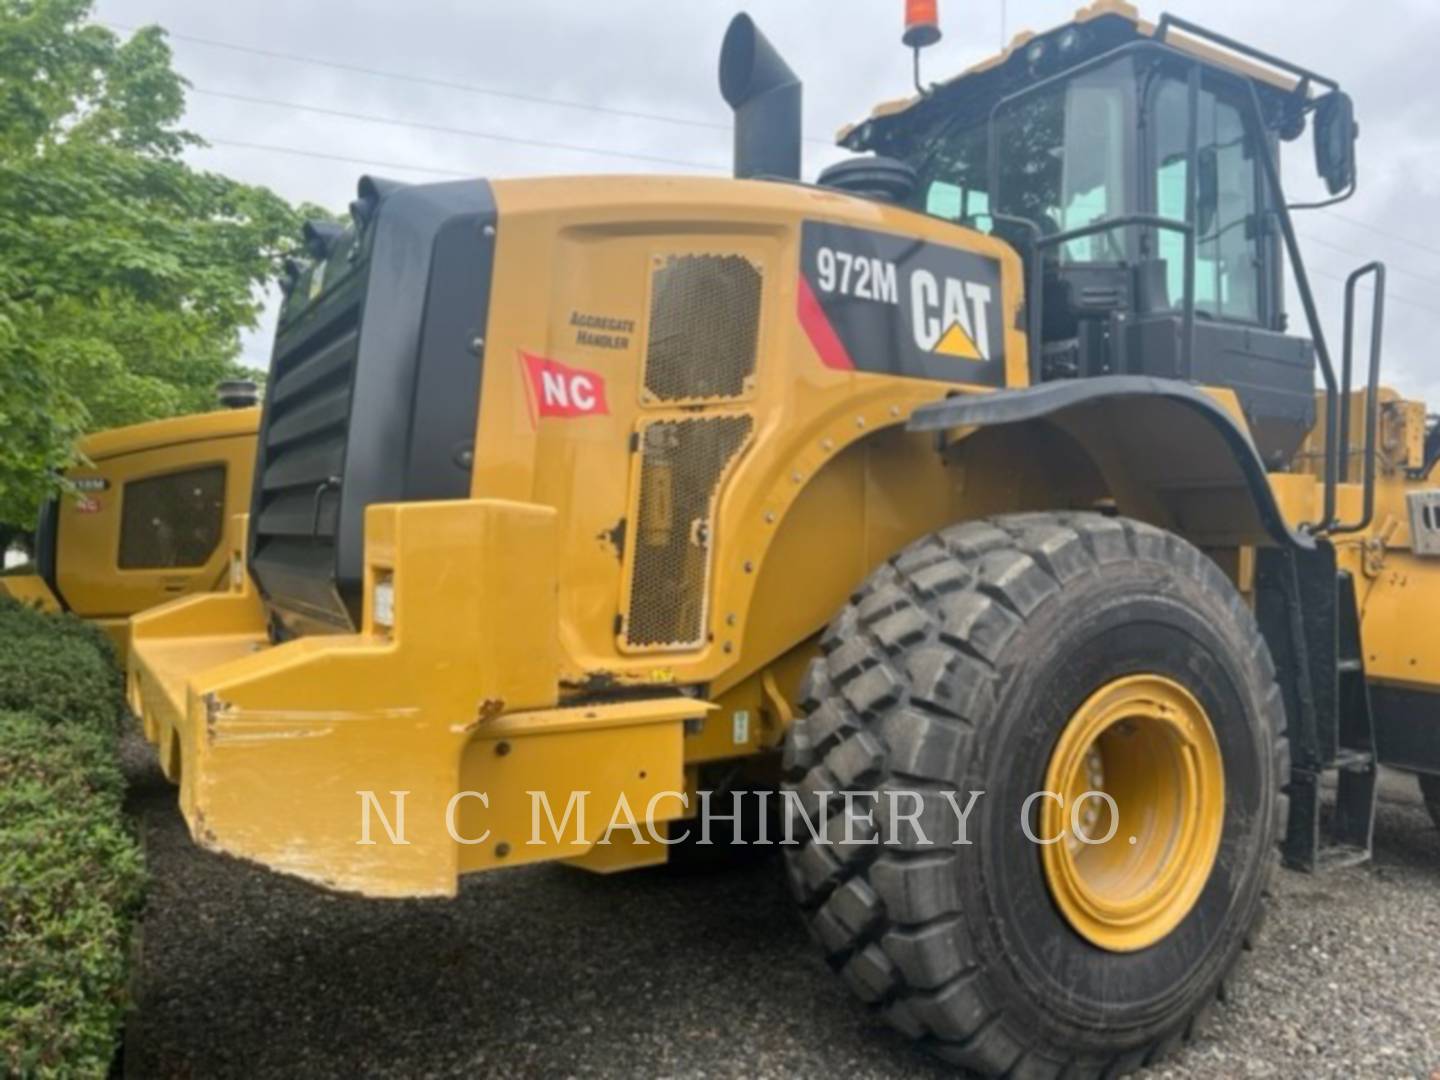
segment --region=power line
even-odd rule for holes
[[[440,176],[470,179],[475,177],[475,173],[446,169],[403,164],[394,162],[357,158],[304,149],[220,138],[207,138],[206,142],[212,145],[283,154],[349,164]]]
[[[329,68],[333,70],[532,104],[573,109],[617,117],[684,126],[729,134],[733,128],[727,124],[640,110],[626,109],[586,102],[522,93],[444,79],[279,51],[176,32],[165,27],[166,36],[188,43],[271,59]],[[108,28],[133,33],[141,27],[103,20],[95,20]],[[828,146],[834,145],[825,139],[807,138],[807,142]]]
[[[1396,295],[1387,288],[1385,294],[1386,303],[1395,302],[1427,312],[1433,315],[1440,316],[1440,309],[1400,295]],[[1343,283],[1347,280],[1345,276],[1337,274],[1314,267],[1308,267],[1308,273]]]
[[[476,175],[472,172],[353,157],[310,150],[222,138],[206,138],[211,145],[296,156],[327,161],[430,175],[469,179]],[[1440,317],[1440,309],[1386,290],[1387,299]],[[1316,276],[1342,283],[1347,279],[1343,276],[1317,267],[1310,267],[1309,272]]]
[[[533,95],[401,72],[374,68],[316,57],[267,49],[176,32],[165,27],[165,33],[171,38],[189,43],[273,59],[324,67],[347,72],[535,104],[576,109],[620,117],[666,123],[729,132],[729,125],[695,119],[642,111],[623,109],[591,103]],[[95,20],[108,28],[133,33],[142,27],[103,20]]]
[[[1329,216],[1345,222],[1351,225],[1409,245],[1433,255],[1440,256],[1440,249],[1422,243],[1404,235],[1375,226],[1356,218],[1331,210],[1326,209],[1321,211]]]
[[[207,96],[267,107],[280,108],[320,115],[449,135],[483,139],[511,144],[592,155],[605,156],[653,164],[660,164],[723,172],[728,170],[723,166],[653,155],[563,143],[425,123],[281,100],[193,87],[193,92]]]
[[[164,28],[168,37],[193,44],[267,58],[328,68],[345,72],[541,105],[581,110],[618,117],[678,125],[729,133],[732,126],[720,123],[645,111],[624,109],[587,102],[534,95],[402,72],[375,68],[294,53],[284,52],[177,32]],[[1320,212],[1352,225],[1409,245],[1433,255],[1440,256],[1439,249],[1331,209],[1322,208]],[[142,27],[108,20],[94,20],[99,24],[121,32],[133,33]],[[804,142],[834,148],[835,144],[828,140],[806,136]],[[506,137],[473,133],[478,137],[502,139]],[[620,154],[615,152],[585,150],[591,152]],[[286,103],[286,107],[303,108]],[[679,164],[665,159],[666,164]],[[1005,8],[1002,0],[1002,21]]]
[[[1350,256],[1368,260],[1374,256],[1307,234],[1301,234],[1303,240],[1308,244],[1316,244]],[[1391,272],[1414,278],[1420,281],[1433,285],[1440,285],[1440,277],[1433,277],[1425,275],[1397,266],[1391,266],[1387,264],[1387,269]]]
[[[536,104],[582,110],[601,114],[729,132],[727,125],[693,119],[514,92],[267,49],[174,32],[166,28],[168,37],[198,45],[387,79]],[[707,170],[724,171],[721,166],[678,159],[476,131],[199,88],[191,88],[198,94],[252,104],[438,133],[562,151]],[[210,138],[210,144],[423,174],[468,178],[473,173],[457,170],[425,167],[238,140]],[[1322,209],[1323,214],[1440,257],[1440,250],[1334,210]],[[1440,309],[1387,291],[1387,298],[1440,316]],[[1362,258],[1359,252],[1310,236],[1307,241]],[[1439,285],[1440,280],[1397,267],[1394,272]],[[125,32],[136,32],[137,26],[97,19],[100,24]],[[1315,268],[1316,275],[1344,282],[1343,277]],[[807,142],[830,146],[826,140],[807,138]]]

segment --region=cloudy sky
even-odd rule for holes
[[[496,177],[589,172],[724,172],[729,161],[729,113],[717,93],[715,66],[723,31],[739,0],[414,0],[400,4],[375,0],[255,0],[224,4],[177,0],[97,0],[96,17],[120,31],[155,22],[170,30],[178,68],[193,85],[186,125],[214,144],[194,156],[201,166],[337,209],[346,205],[362,172],[422,181],[456,174]],[[1147,18],[1169,10],[1336,78],[1355,96],[1361,125],[1361,192],[1338,209],[1301,215],[1298,225],[1337,359],[1341,285],[1348,269],[1374,257],[1390,265],[1386,380],[1440,408],[1440,362],[1431,351],[1440,334],[1440,93],[1434,75],[1440,8],[1433,0],[1306,0],[1174,0],[1167,7],[1143,6]],[[807,177],[838,155],[825,144],[840,124],[864,116],[872,104],[908,93],[910,59],[897,40],[903,0],[750,0],[746,7],[806,82]],[[1078,0],[941,0],[945,40],[926,55],[926,76],[938,80],[996,51],[1006,31],[1049,28],[1070,19]],[[1286,155],[1292,196],[1316,193],[1308,137]],[[267,365],[269,319],[245,344],[248,363]]]

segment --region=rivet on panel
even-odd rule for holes
[[[510,843],[502,841],[496,845],[495,854],[497,858],[504,858],[508,856],[511,850]]]
[[[776,520],[776,515],[774,511],[767,511],[764,516],[764,519],[767,524],[773,524]]]
[[[747,560],[744,564],[743,567],[745,573],[753,573],[754,569],[754,565],[752,561]]]
[[[866,419],[862,416],[857,416],[855,422],[857,428],[864,428],[866,425]]]
[[[834,449],[834,443],[832,439],[826,438],[821,442],[822,449],[828,452]]]
[[[511,746],[509,742],[505,741],[501,741],[496,744],[495,749],[496,756],[507,756],[511,750]]]

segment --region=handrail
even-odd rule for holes
[[[1341,415],[1338,433],[1342,478],[1348,482],[1350,451],[1350,396],[1352,388],[1356,289],[1360,281],[1369,274],[1375,277],[1371,327],[1370,356],[1365,403],[1366,407],[1363,472],[1363,505],[1361,517],[1353,523],[1331,522],[1331,535],[1363,531],[1373,521],[1375,504],[1375,464],[1379,405],[1378,390],[1383,333],[1386,269],[1384,263],[1373,261],[1352,272],[1346,280],[1341,395]],[[1331,429],[1327,429],[1327,442],[1331,441]]]
[[[993,221],[1018,227],[1030,234],[1028,242],[1032,255],[1028,269],[1026,318],[1028,361],[1032,386],[1041,382],[1041,370],[1043,322],[1043,268],[1040,252],[1044,249],[1116,229],[1129,227],[1150,228],[1180,232],[1185,238],[1185,303],[1183,311],[1183,327],[1186,367],[1193,361],[1195,330],[1194,279],[1195,229],[1188,223],[1149,214],[1124,215],[1095,222],[1058,234],[1041,236],[1039,228],[1031,219],[995,212],[989,216]]]
[[[340,477],[331,475],[321,481],[314,490],[313,497],[313,506],[312,527],[310,537],[312,541],[318,538],[321,517],[324,497],[329,491],[339,489],[343,483]]]
[[[1289,210],[1283,199],[1283,186],[1269,140],[1259,139],[1257,155],[1264,168],[1269,191],[1275,194],[1277,203],[1273,210],[1281,225],[1281,232],[1299,295],[1305,312],[1326,392],[1327,436],[1325,449],[1323,510],[1319,521],[1304,524],[1300,527],[1312,533],[1326,531],[1335,520],[1338,454],[1335,442],[1327,434],[1338,429],[1337,379],[1304,262]],[[1257,121],[1263,114],[1253,80],[1248,83],[1252,115]]]
[[[1189,369],[1193,360],[1195,329],[1195,229],[1192,224],[1152,214],[1136,213],[1100,220],[1063,232],[1041,237],[1034,242],[1037,258],[1040,250],[1121,228],[1143,228],[1180,232],[1185,237],[1185,249],[1183,325],[1185,371]]]
[[[1333,90],[1339,90],[1339,85],[1336,81],[1284,59],[1165,12],[1161,17],[1154,33],[1154,41],[1168,44],[1168,32],[1173,28],[1193,37],[1221,47],[1243,57],[1269,65],[1301,80],[1318,83]]]

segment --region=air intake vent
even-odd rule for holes
[[[713,401],[739,397],[748,392],[755,369],[763,281],[760,268],[742,255],[687,255],[670,257],[654,270],[644,385],[649,400],[668,403]]]
[[[477,180],[402,188],[366,179],[361,186],[363,237],[348,229],[330,258],[323,290],[297,290],[282,315],[266,391],[250,516],[249,566],[272,619],[272,637],[354,631],[362,616],[366,508],[381,503],[459,499],[469,496],[472,463],[467,452],[476,430],[484,358],[475,348],[487,324],[497,214],[490,186]]]
[[[624,625],[626,643],[632,649],[677,650],[697,647],[704,643],[715,509],[720,486],[730,466],[750,437],[754,421],[748,416],[723,416],[656,422],[644,428],[641,439],[640,485],[631,559],[628,610]]]
[[[264,571],[268,588],[286,593],[293,605],[316,614],[326,610],[335,551],[343,466],[359,337],[358,310],[351,308],[327,328],[308,334],[285,349],[277,349],[264,429],[262,471],[256,476],[252,528],[258,546],[252,556]]]

